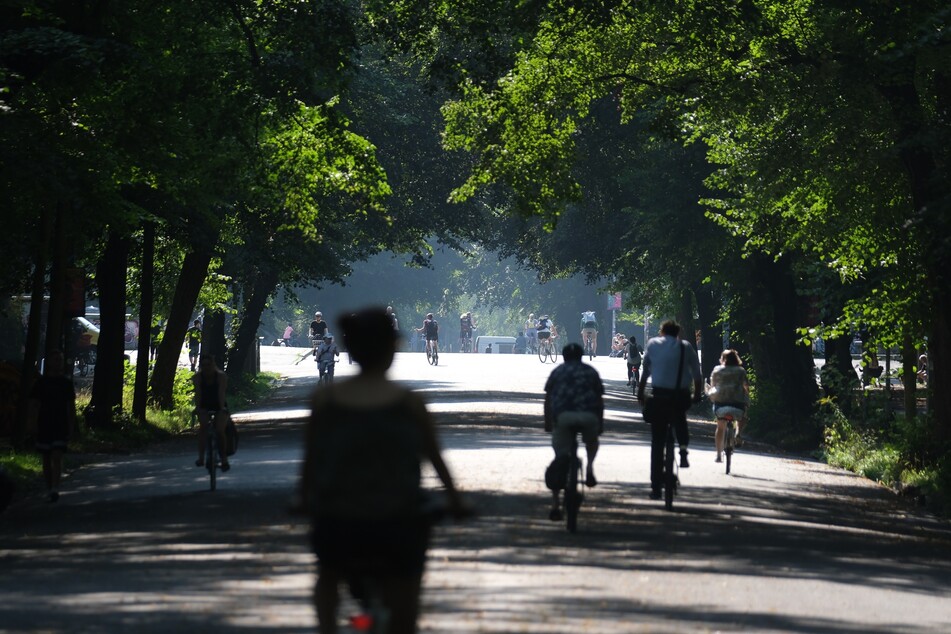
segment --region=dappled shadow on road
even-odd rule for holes
[[[285,513],[290,492],[221,490],[71,506],[60,505],[43,510],[42,517],[23,517],[7,527],[0,541],[5,581],[0,604],[0,622],[7,631],[94,632],[175,632],[196,631],[313,632],[309,594],[312,577],[312,560],[307,552],[304,528]],[[148,530],[143,531],[142,518],[148,519]]]
[[[579,533],[573,536],[547,518],[548,494],[539,484],[538,496],[495,493],[487,490],[469,494],[480,512],[472,523],[448,527],[436,538],[437,563],[444,554],[447,563],[436,564],[446,570],[463,569],[477,585],[480,571],[505,584],[507,571],[519,569],[528,577],[510,589],[511,602],[499,602],[498,622],[520,622],[528,615],[559,614],[565,602],[572,604],[566,618],[546,631],[569,632],[586,619],[656,624],[650,631],[683,630],[691,623],[713,629],[800,632],[935,632],[891,622],[871,628],[837,620],[834,614],[785,616],[772,610],[756,611],[756,595],[750,595],[749,609],[739,613],[719,609],[715,596],[698,598],[658,597],[657,603],[625,600],[623,596],[585,597],[584,568],[611,569],[646,580],[663,574],[710,575],[712,585],[726,577],[747,579],[747,586],[754,589],[758,578],[793,584],[822,582],[880,591],[888,590],[935,598],[947,597],[951,575],[951,531],[939,523],[922,526],[919,518],[897,516],[892,503],[870,496],[868,487],[839,486],[797,493],[731,489],[727,487],[683,488],[672,513],[647,498],[647,486],[610,485],[589,491],[581,514]],[[438,614],[470,611],[473,594],[482,591],[498,597],[508,596],[505,589],[493,583],[490,588],[436,587],[427,596],[428,609]],[[559,595],[557,584],[563,584],[568,598]],[[652,596],[642,591],[630,595]]]

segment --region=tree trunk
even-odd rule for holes
[[[782,433],[783,429],[793,433],[784,435],[795,444],[813,445],[820,439],[820,431],[813,426],[812,415],[818,394],[811,352],[804,346],[798,345],[797,327],[800,322],[800,308],[802,304],[796,291],[793,275],[787,260],[774,261],[770,256],[755,256],[752,271],[761,302],[765,301],[768,311],[763,314],[765,321],[760,324],[749,324],[756,329],[746,335],[750,342],[759,395],[774,398],[771,426]]]
[[[151,378],[151,397],[154,403],[164,409],[170,409],[173,404],[173,385],[187,330],[190,325],[193,313],[214,252],[213,244],[199,251],[192,251],[186,254],[171,305],[163,339],[158,348]]]
[[[258,275],[251,292],[244,303],[244,308],[236,335],[234,345],[228,355],[227,372],[230,384],[239,385],[244,379],[245,367],[251,347],[256,344],[256,338],[261,316],[278,283],[278,274],[272,270]]]
[[[703,376],[708,379],[719,361],[721,342],[721,329],[714,325],[718,317],[719,303],[711,289],[701,286],[694,291],[697,304],[698,319],[700,324],[702,353],[701,358],[701,367]]]
[[[140,423],[145,423],[146,419],[151,337],[151,328],[153,317],[154,285],[154,262],[155,228],[154,222],[147,220],[144,225],[140,282],[140,288],[141,300],[139,314],[140,334],[138,344],[132,414]]]
[[[937,438],[951,441],[951,328],[948,323],[951,313],[951,281],[948,273],[951,268],[951,245],[948,238],[951,227],[949,204],[951,193],[943,160],[935,156],[935,151],[942,152],[944,148],[935,149],[930,145],[932,120],[931,105],[923,107],[925,103],[931,104],[931,96],[919,96],[917,83],[909,82],[902,84],[878,87],[890,103],[900,140],[900,155],[909,183],[915,215],[915,233],[920,244],[918,251],[926,269],[928,285],[930,335],[928,347],[929,363],[935,372],[929,383],[929,392],[933,397],[932,417]],[[940,77],[946,85],[946,77]]]
[[[23,449],[27,433],[29,395],[36,377],[37,360],[40,347],[48,250],[52,237],[54,216],[49,208],[43,207],[40,211],[40,235],[36,245],[33,275],[31,300],[20,385],[20,390],[13,432],[13,446],[18,449]]]
[[[225,312],[219,308],[206,310],[202,326],[203,327],[202,338],[202,350],[203,354],[210,354],[214,356],[219,367],[225,367],[226,363],[227,350],[225,338]]]
[[[129,238],[110,231],[105,250],[97,265],[96,279],[100,294],[101,329],[98,345],[96,369],[89,409],[86,418],[86,423],[91,427],[101,427],[113,423],[114,412],[121,412],[122,408],[125,362],[125,337],[126,281],[130,243]]]

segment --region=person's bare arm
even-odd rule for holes
[[[445,488],[449,501],[451,513],[459,518],[467,513],[449,470],[442,457],[435,429],[435,424],[423,401],[414,395],[412,399],[412,406],[414,414],[422,431],[424,456],[429,460]]]

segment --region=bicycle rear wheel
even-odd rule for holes
[[[577,529],[577,519],[581,503],[581,494],[579,490],[579,477],[581,466],[576,452],[570,460],[565,492],[565,507],[566,525],[568,532],[575,533]]]
[[[547,354],[547,344],[540,342],[537,347],[539,360],[543,363],[545,363]]]
[[[732,420],[727,423],[724,446],[725,460],[725,470],[726,474],[730,474],[731,470],[732,457],[735,444],[735,424]]]
[[[208,469],[210,481],[210,490],[215,492],[216,488],[217,456],[216,425],[214,418],[212,418],[209,425],[208,436],[206,444],[207,448],[206,463],[206,468]]]
[[[557,363],[558,359],[558,354],[556,346],[552,343],[549,347],[549,358],[553,364]]]
[[[672,425],[668,423],[667,438],[665,443],[664,470],[664,486],[665,506],[667,510],[671,510],[674,496],[677,484],[676,482],[677,478],[674,465],[674,435]]]
[[[433,355],[433,351],[430,345],[428,344],[427,343],[426,349],[426,353],[427,361],[430,365],[434,365]]]

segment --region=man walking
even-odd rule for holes
[[[651,499],[661,499],[663,483],[663,452],[668,424],[673,425],[680,447],[680,468],[690,467],[687,457],[689,438],[685,412],[691,404],[690,379],[693,378],[693,402],[699,401],[702,394],[702,375],[698,357],[691,345],[679,338],[680,327],[674,320],[668,320],[661,325],[661,336],[650,339],[646,344],[637,396],[643,408],[644,419],[651,425],[652,432],[651,451]],[[648,377],[652,377],[652,396],[645,401],[645,387]]]
[[[546,472],[546,485],[553,491],[553,504],[549,517],[553,522],[561,519],[559,492],[564,487],[574,435],[580,431],[586,449],[587,459],[586,486],[593,487],[597,484],[593,469],[593,465],[599,446],[598,436],[603,432],[603,400],[604,388],[598,372],[592,367],[582,362],[583,350],[577,343],[569,343],[562,351],[564,363],[553,370],[545,385],[546,396],[544,405],[545,431],[552,432],[552,446],[556,457]]]

